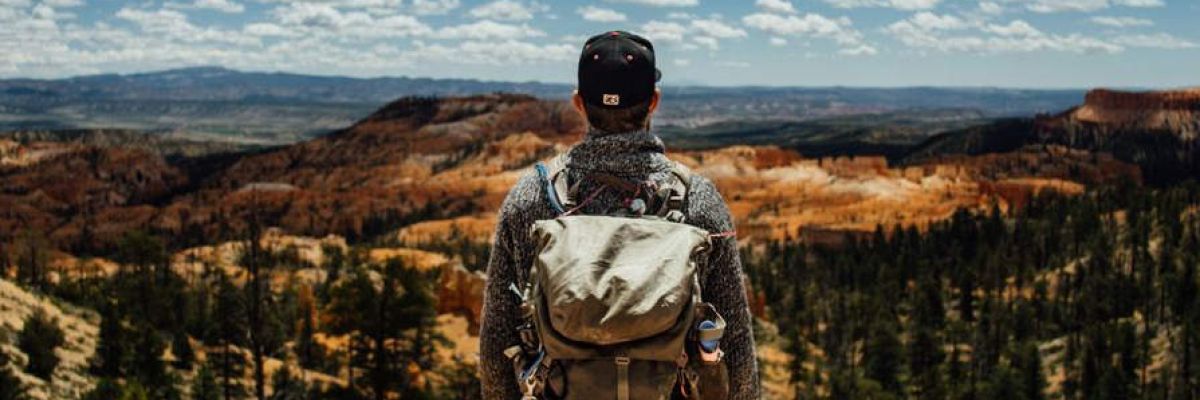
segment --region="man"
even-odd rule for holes
[[[661,74],[656,70],[653,47],[648,40],[625,32],[610,32],[591,38],[583,49],[578,70],[578,87],[572,99],[574,106],[589,122],[589,130],[585,138],[565,155],[565,172],[574,192],[580,193],[579,205],[567,213],[599,215],[630,205],[630,193],[611,189],[608,183],[587,178],[599,173],[620,178],[629,182],[646,182],[648,187],[664,186],[678,175],[672,174],[674,163],[666,157],[663,142],[649,131],[651,117],[658,107],[661,93],[655,86]],[[522,177],[508,195],[500,210],[487,272],[488,277],[481,330],[481,367],[483,398],[491,400],[522,399],[512,361],[504,353],[522,342],[516,327],[522,324],[521,299],[513,290],[525,281],[538,250],[530,230],[535,221],[552,219],[561,214],[548,200],[545,177],[531,172]],[[710,180],[692,174],[683,208],[684,222],[714,234],[701,284],[702,301],[711,303],[727,323],[720,345],[728,371],[729,399],[758,399],[760,392],[751,323],[742,280],[743,275],[733,231],[734,227],[728,208]]]

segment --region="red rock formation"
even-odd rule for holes
[[[1173,91],[1145,92],[1126,92],[1103,89],[1092,90],[1086,95],[1084,104],[1058,116],[1039,119],[1039,129],[1045,133],[1060,133],[1065,130],[1069,134],[1075,134],[1079,131],[1103,135],[1124,132],[1142,132],[1163,131],[1173,133],[1185,140],[1194,140],[1200,130],[1200,88]]]
[[[486,278],[485,274],[481,272],[472,272],[467,270],[460,265],[448,265],[442,269],[441,278],[438,288],[438,314],[452,314],[461,315],[467,319],[469,325],[468,330],[471,335],[478,335]]]
[[[1200,88],[1175,91],[1151,92],[1125,92],[1106,89],[1096,89],[1089,92],[1085,97],[1085,106],[1095,107],[1112,110],[1162,110],[1193,111],[1200,110]]]

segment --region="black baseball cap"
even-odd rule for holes
[[[653,96],[656,82],[661,78],[661,73],[656,67],[654,49],[650,41],[640,36],[625,31],[612,31],[594,36],[586,41],[578,66],[578,91],[585,103],[594,106],[612,109],[622,109],[641,104]]]

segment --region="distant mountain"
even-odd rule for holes
[[[1025,146],[1042,145],[1058,145],[1095,152],[1111,153],[1116,159],[1138,165],[1146,182],[1154,184],[1166,184],[1200,177],[1200,89],[1151,92],[1126,92],[1099,89],[1088,92],[1083,104],[1057,114],[1045,114],[1029,119],[1004,120],[935,136],[915,148],[904,160],[908,163],[916,163],[951,155],[972,155],[1009,152]]]
[[[24,79],[0,80],[0,92],[6,103],[24,100],[30,103],[83,100],[119,100],[236,101],[298,103],[383,103],[406,95],[443,96],[454,96],[494,92],[524,93],[539,96],[563,95],[571,89],[566,85],[534,83],[492,82],[464,79],[439,79],[399,77],[361,78],[304,75],[278,72],[244,72],[218,67],[197,67],[145,73],[122,75],[110,74],[85,76],[54,80],[38,80]]]
[[[453,97],[502,92],[528,95],[549,100],[563,100],[571,93],[572,84],[393,77],[360,78],[238,71],[215,67],[203,67],[124,75],[107,74],[52,80],[18,79],[0,80],[0,131],[86,128],[167,131],[206,136],[215,135],[281,144],[292,143],[349,126],[391,100],[407,96]],[[986,117],[1023,116],[1069,108],[1083,92],[1075,90],[1026,90],[983,88],[859,88],[715,87],[664,86],[664,101],[655,124],[690,129],[720,123],[755,121],[799,121],[846,116],[878,114],[908,110],[971,109]]]

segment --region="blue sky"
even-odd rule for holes
[[[1200,86],[1200,0],[445,0],[145,0],[141,1],[55,0],[0,0],[0,77],[52,78],[97,73],[131,73],[189,66],[216,65],[245,70],[276,71],[330,75],[448,77],[523,81],[572,82],[578,49],[587,35],[622,28],[649,37],[657,47],[665,84],[812,86],[990,86],[1036,88],[1132,87],[1155,88]]]

